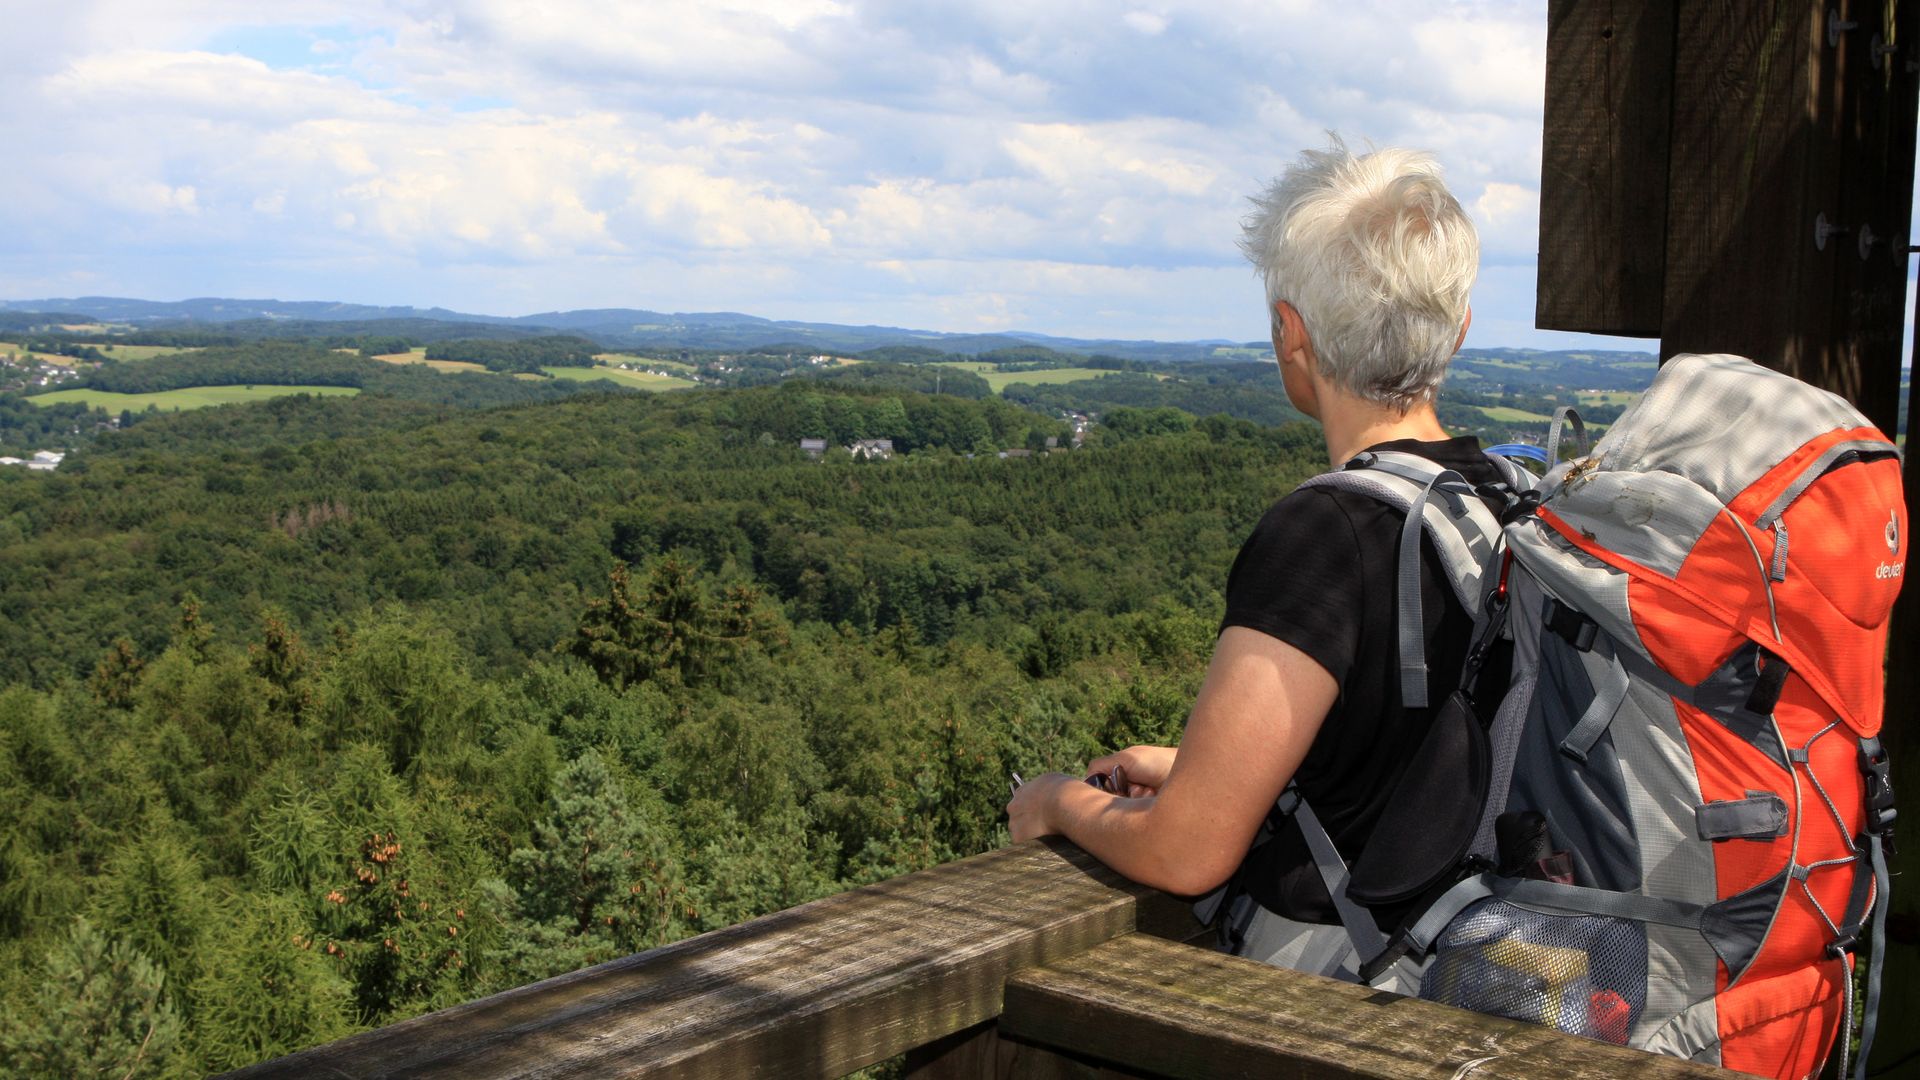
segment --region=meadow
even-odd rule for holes
[[[974,372],[987,381],[991,390],[997,394],[1012,383],[1024,383],[1032,385],[1056,385],[1095,379],[1114,374],[1112,370],[1074,367],[1019,371],[1003,371],[990,362],[967,361],[945,361],[936,365]],[[1164,380],[1164,375],[1155,375]]]
[[[483,372],[488,371],[483,365],[467,361],[437,360],[427,359],[425,346],[415,346],[409,352],[379,355],[372,359],[394,364],[416,364],[443,372]]]
[[[1490,419],[1502,423],[1546,423],[1552,418],[1548,415],[1505,406],[1480,406],[1479,410]]]
[[[688,388],[696,385],[689,379],[640,371],[631,371],[613,367],[599,366],[590,368],[549,366],[540,369],[547,374],[554,377],[582,382],[604,380],[639,389],[653,391]]]
[[[39,406],[76,402],[116,412],[123,411],[141,412],[150,407],[170,411],[258,401],[299,394],[319,396],[352,396],[360,393],[359,388],[331,386],[230,385],[226,386],[203,386],[147,393],[134,394],[85,389],[63,390],[24,399]]]
[[[696,366],[681,361],[623,353],[603,353],[595,355],[595,360],[604,365],[632,364],[639,367],[666,370],[691,374],[697,370]]]
[[[106,356],[119,361],[142,361],[162,357],[167,357],[198,350],[194,347],[108,343],[96,345]]]

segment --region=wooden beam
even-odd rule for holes
[[[1569,1036],[1546,1027],[1475,1013],[1135,935],[1104,943],[1069,964],[1023,971],[1008,982],[1000,1036],[1114,1062],[1140,1072],[1172,1077],[1286,1077],[1295,1080],[1404,1080],[1470,1076],[1475,1080],[1616,1080],[1629,1077],[1678,1080],[1736,1076],[1727,1070]]]
[[[1126,881],[1068,843],[1034,841],[869,886],[651,951],[409,1020],[228,1074],[237,1078],[334,1076],[427,1078],[695,1076],[759,1077],[838,1076],[978,1024],[999,1013],[1004,979],[1013,969],[1060,960],[1141,926],[1188,934],[1193,922],[1184,904]]]
[[[1674,0],[1549,0],[1536,325],[1545,329],[1652,337],[1661,333],[1666,249],[1668,149],[1676,17]]]
[[[1894,430],[1906,266],[1896,252],[1905,245],[1912,181],[1914,76],[1901,63],[1873,65],[1873,35],[1894,28],[1895,6],[1861,0],[1719,0],[1690,4],[1676,32],[1661,356],[1689,352],[1734,352],[1844,395],[1887,431]]]

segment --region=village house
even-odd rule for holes
[[[893,443],[891,439],[864,439],[857,440],[847,447],[850,454],[859,459],[866,460],[890,460],[894,453]]]
[[[802,438],[799,442],[799,448],[811,458],[820,458],[826,449],[826,440],[821,438]]]

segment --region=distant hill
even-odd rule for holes
[[[0,301],[0,312],[58,312],[147,329],[215,326],[244,337],[307,337],[329,332],[315,324],[350,323],[369,332],[411,333],[424,337],[494,337],[562,331],[585,335],[610,348],[748,349],[782,343],[845,354],[886,346],[926,345],[950,354],[970,355],[1037,344],[1064,351],[1166,362],[1185,362],[1218,359],[1221,351],[1265,350],[1263,342],[1246,345],[1223,341],[1174,342],[1069,338],[1034,333],[964,334],[870,325],[862,326],[770,319],[737,312],[670,313],[622,308],[557,311],[506,317],[427,308],[263,299],[200,298],[170,302],[108,297]]]

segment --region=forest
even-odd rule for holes
[[[592,341],[577,336],[559,335],[509,340],[492,340],[482,339],[446,341],[426,346],[427,359],[471,362],[480,364],[490,371],[506,373],[538,373],[542,366],[577,367],[592,367],[601,348]]]
[[[189,1076],[240,1065],[996,846],[1008,772],[1074,767],[1110,745],[1177,738],[1216,630],[1225,572],[1244,533],[1271,502],[1325,463],[1315,428],[1116,405],[1082,450],[1003,460],[995,453],[1065,431],[1059,420],[1003,400],[920,393],[901,381],[929,371],[878,365],[770,386],[653,395],[590,393],[485,403],[375,388],[355,398],[298,398],[155,417],[97,436],[52,474],[0,469],[0,797],[13,812],[0,834],[0,1056],[21,1076]],[[802,454],[800,437],[891,437],[901,453],[889,462]],[[342,373],[454,377],[338,355]],[[272,370],[273,349],[259,356],[202,359]],[[530,389],[550,385],[474,374],[465,378]]]

